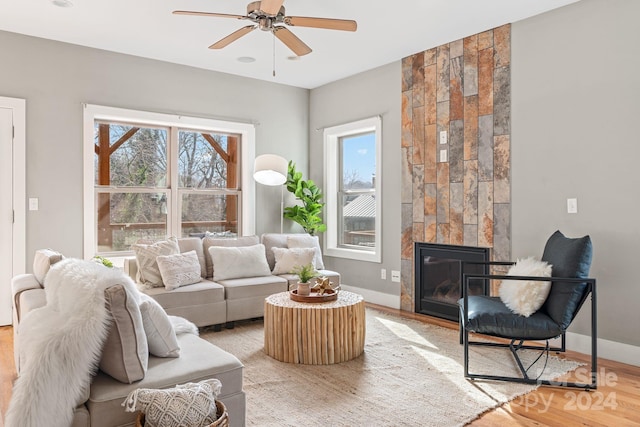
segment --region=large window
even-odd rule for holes
[[[85,256],[128,254],[132,244],[141,239],[155,241],[170,236],[200,236],[207,232],[232,235],[253,233],[253,215],[246,211],[252,211],[253,186],[244,187],[243,160],[254,153],[253,126],[249,125],[92,106],[86,106],[85,118]]]
[[[380,189],[381,175],[381,119],[376,117],[325,129],[324,135],[325,143],[325,172],[326,218],[327,228],[325,250],[326,255],[376,262],[381,262],[381,193]]]

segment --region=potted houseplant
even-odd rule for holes
[[[284,208],[284,217],[300,224],[305,231],[311,235],[326,231],[326,227],[320,215],[325,204],[322,201],[323,194],[319,187],[311,180],[303,180],[301,172],[296,171],[295,163],[290,161],[288,165],[288,174],[286,183],[286,187],[288,191],[295,195],[296,199],[300,201],[303,205],[296,205]]]
[[[293,273],[298,275],[299,279],[297,286],[297,295],[309,295],[310,293],[311,285],[310,281],[319,274],[318,273],[310,262],[309,264],[298,266],[292,270]]]

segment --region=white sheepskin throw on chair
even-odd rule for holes
[[[122,270],[106,267],[94,262],[68,258],[52,267],[45,280],[46,305],[29,313],[19,325],[18,339],[22,357],[22,369],[15,385],[5,421],[8,427],[62,426],[67,427],[72,423],[75,408],[81,401],[100,360],[102,346],[108,332],[109,314],[105,307],[104,290],[114,285],[124,285],[127,292],[136,302],[140,303],[140,297],[134,283]]]

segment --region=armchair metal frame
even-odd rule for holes
[[[536,276],[514,276],[494,274],[464,274],[462,287],[463,311],[460,321],[461,340],[464,347],[464,378],[493,380],[574,388],[582,388],[588,390],[597,389],[597,318],[596,295],[596,280],[592,278],[534,277]],[[561,286],[565,283],[585,283],[587,286],[582,299],[576,308],[575,314],[577,314],[588,297],[591,297],[591,383],[585,383],[562,381],[544,380],[530,377],[527,372],[517,352],[522,349],[562,352],[566,352],[566,330],[559,335],[561,342],[560,347],[549,347],[549,340],[558,337],[552,337],[546,340],[546,346],[525,344],[528,341],[537,341],[517,338],[511,338],[499,337],[505,339],[511,339],[509,343],[477,341],[471,341],[469,335],[470,331],[464,326],[468,324],[468,297],[469,281],[474,279],[489,280],[503,280],[550,281],[555,282],[553,286]],[[509,348],[523,377],[514,377],[480,374],[473,374],[469,372],[469,346],[483,346]],[[474,263],[474,264],[507,265],[514,264],[509,262]]]

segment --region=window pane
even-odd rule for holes
[[[182,194],[181,236],[185,237],[191,235],[200,235],[205,232],[218,233],[222,233],[233,236],[237,235],[238,223],[238,203],[239,195],[235,194]]]
[[[179,183],[180,187],[203,189],[208,188],[237,188],[238,137],[224,134],[206,133],[180,130],[179,135]]]
[[[362,247],[375,247],[375,231],[376,209],[375,196],[372,194],[361,194],[359,195],[342,195],[342,202],[340,215],[341,225],[341,233],[339,237],[338,245],[352,245]]]
[[[163,187],[167,187],[167,129],[163,128],[136,127],[131,125],[125,124],[96,122],[94,142],[96,146],[95,165],[95,181],[96,185]]]
[[[342,167],[341,179],[342,179],[341,187],[343,190],[362,189],[370,189],[375,188],[374,182],[375,178],[376,163],[375,132],[368,133],[340,138]]]
[[[139,239],[150,239],[155,240],[164,239],[167,234],[167,212],[166,193],[126,193],[97,193],[97,249],[98,253],[129,250],[132,244]]]

